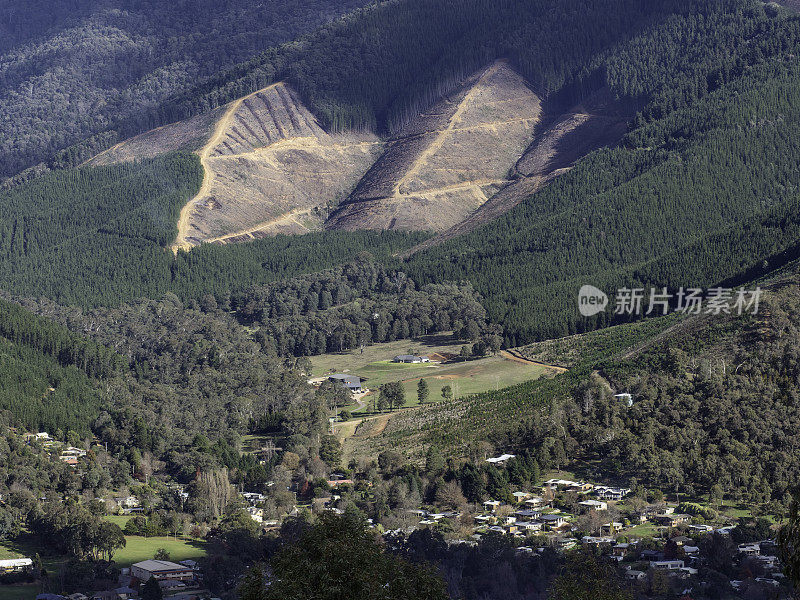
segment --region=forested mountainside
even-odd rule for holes
[[[700,0],[671,0],[660,4],[638,0],[617,0],[603,5],[577,0],[558,2],[507,0],[492,3],[485,0],[415,0],[376,4],[322,28],[299,44],[268,52],[188,92],[162,108],[158,118],[170,122],[204,112],[264,87],[276,80],[286,80],[296,87],[314,114],[331,130],[369,128],[392,133],[398,132],[411,118],[457,87],[463,79],[498,58],[506,58],[530,82],[534,91],[546,97],[563,88],[567,82],[578,80],[579,74],[601,51],[629,37],[642,26],[668,14],[714,10],[715,5],[738,5]],[[564,99],[577,94],[565,91]]]
[[[205,311],[184,305],[171,293],[161,301],[143,301],[110,310],[85,314],[50,303],[26,302],[28,306],[65,324],[60,324],[3,300],[2,361],[4,383],[20,382],[3,389],[3,421],[35,431],[46,428],[60,439],[84,439],[91,433],[109,444],[111,451],[132,458],[134,453],[151,452],[160,457],[190,444],[198,434],[209,440],[232,439],[269,420],[275,433],[285,427],[287,434],[310,435],[309,426],[323,432],[327,419],[325,391],[316,394],[305,382],[298,364],[277,358],[272,349],[255,342],[250,332],[224,311]],[[189,475],[195,468],[176,461],[170,468],[186,468]]]
[[[0,193],[0,288],[22,296],[43,296],[65,304],[84,306],[112,306],[141,297],[158,298],[170,290],[189,300],[210,292],[221,298],[256,284],[323,269],[348,261],[364,250],[384,258],[423,240],[425,235],[394,232],[365,232],[269,238],[245,245],[229,246],[209,245],[175,256],[165,248],[176,238],[179,208],[198,190],[202,176],[197,156],[177,153],[135,163],[55,172]]]
[[[124,360],[109,349],[82,337],[44,318],[38,317],[10,302],[0,299],[0,411],[7,411],[12,414],[16,423],[30,429],[60,430],[65,435],[69,430],[86,435],[100,407],[100,380],[106,380],[124,368]]]
[[[531,83],[551,90],[550,100],[585,94],[604,87],[642,108],[620,148],[596,152],[494,223],[421,252],[398,266],[421,285],[469,280],[480,295],[490,321],[502,325],[507,346],[592,328],[603,322],[579,320],[574,307],[575,291],[586,282],[612,291],[622,284],[708,285],[769,269],[793,254],[796,241],[796,172],[790,159],[796,152],[798,70],[790,60],[798,51],[799,17],[747,0],[716,2],[696,0],[670,5],[674,15],[658,18],[639,5],[629,8],[640,17],[639,33],[602,51],[599,37],[582,69],[568,77],[565,62],[546,86],[535,74],[543,63],[526,67],[521,54],[505,50]],[[129,165],[65,171],[1,192],[7,207],[17,207],[4,215],[2,286],[19,295],[43,295],[65,303],[95,306],[173,291],[185,300],[209,292],[223,295],[280,277],[335,266],[366,250],[385,258],[419,243],[425,236],[327,232],[292,238],[263,239],[237,248],[202,247],[173,259],[161,249],[174,234],[175,210],[198,190],[201,169],[196,157],[178,153]],[[346,55],[325,44],[356,27],[388,28],[397,19],[413,19],[421,8],[414,1],[367,8],[270,57],[298,53],[290,64],[310,69],[317,57],[328,71],[304,71],[305,85],[328,85]],[[112,218],[108,223],[78,218],[79,207],[94,214],[98,189],[114,200],[96,214],[114,213],[126,194],[144,219]],[[349,77],[371,77],[372,85],[350,81],[346,89],[376,93],[390,83],[365,67]],[[360,38],[358,56],[371,57],[394,37],[385,35]],[[267,81],[255,74],[236,81],[256,88]],[[417,48],[397,39],[383,51]],[[216,88],[232,94],[249,91],[233,84]],[[586,31],[594,33],[597,20],[585,23]],[[305,91],[310,103],[324,95]],[[516,22],[501,9],[506,26]],[[260,74],[254,63],[241,69]],[[402,60],[417,60],[420,56],[402,54]],[[60,215],[57,205],[74,207]],[[318,116],[333,123],[317,105]]]
[[[50,45],[21,47],[10,53],[6,88],[21,80],[22,92],[11,88],[9,99],[9,135],[1,172],[10,175],[42,158],[51,166],[74,165],[118,140],[169,123],[204,113],[284,79],[292,83],[329,132],[352,128],[396,132],[418,112],[437,101],[464,78],[495,59],[507,57],[540,94],[548,96],[575,78],[597,53],[635,32],[642,24],[675,11],[705,10],[709,0],[671,0],[665,3],[619,0],[603,7],[580,0],[568,0],[560,3],[474,0],[411,0],[377,3],[321,28],[300,42],[273,48],[254,58],[206,79],[202,76],[226,65],[225,56],[235,57],[238,49],[276,43],[302,32],[299,23],[313,26],[335,11],[304,2],[286,18],[273,17],[278,4],[247,5],[232,1],[209,26],[202,7],[146,2],[139,11],[124,8],[91,15],[49,43],[57,47],[66,43],[74,60],[57,73],[65,78],[60,87],[75,90],[74,98],[102,73],[103,88],[82,93],[76,119],[53,99],[61,97],[46,85],[55,75],[31,79],[23,65],[25,57],[45,52]],[[74,39],[96,39],[100,48],[88,46],[101,65],[78,62]],[[51,106],[54,118],[28,115],[30,95],[43,88],[37,105]],[[172,27],[197,32],[194,36],[175,35],[162,42],[158,34]],[[154,36],[130,39],[131,21],[146,32],[155,29]],[[247,28],[261,20],[274,24],[279,32],[261,29],[257,35]],[[111,86],[123,91],[112,96],[101,91]],[[339,13],[359,3],[339,3]],[[76,144],[53,158],[54,151]],[[120,71],[125,74],[120,82],[112,79]],[[176,23],[176,14],[189,15]]]
[[[544,358],[573,365],[568,373],[506,389],[394,416],[381,434],[365,441],[365,451],[402,447],[413,456],[433,444],[454,455],[481,453],[487,445],[510,452],[530,450],[541,469],[573,468],[586,478],[615,476],[697,497],[707,493],[716,484],[732,497],[773,510],[777,501],[781,512],[789,508],[791,489],[800,476],[798,453],[798,354],[800,279],[795,266],[789,274],[767,285],[758,315],[656,319],[633,325],[625,325],[549,343]],[[613,394],[632,393],[634,403],[629,407]],[[539,359],[539,343],[521,352]]]
[[[91,136],[111,130],[122,120],[135,118],[215,73],[307,32],[365,3],[360,0],[301,0],[288,3],[272,0],[264,2],[188,0],[165,2],[158,0],[74,0],[54,3],[38,1],[14,0],[0,7],[0,154],[0,177],[8,176],[43,160],[59,166],[61,160],[72,160],[67,156],[51,161],[53,153]],[[116,138],[111,132],[93,140],[101,149]]]
[[[598,324],[579,317],[574,305],[579,287],[589,282],[611,293],[623,286],[704,286],[764,272],[797,255],[798,181],[791,157],[796,155],[797,99],[800,75],[794,61],[800,32],[797,16],[782,18],[758,6],[746,11],[672,18],[612,52],[606,60],[606,78],[634,94],[651,90],[652,99],[641,111],[634,126],[618,148],[598,151],[578,163],[573,169],[489,225],[414,255],[404,267],[419,282],[468,278],[484,297],[490,320],[505,324],[507,345],[569,334]]]

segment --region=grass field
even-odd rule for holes
[[[5,560],[9,559],[20,558],[22,555],[18,552],[5,545],[0,544],[0,560]]]
[[[117,524],[120,528],[124,528],[127,523],[133,516],[127,515],[108,515],[102,518],[108,521]]]
[[[376,390],[386,382],[402,381],[406,397],[405,407],[417,405],[417,385],[420,378],[425,378],[430,388],[429,402],[442,400],[441,389],[449,385],[457,397],[506,387],[540,377],[547,369],[539,365],[513,361],[497,355],[474,360],[439,364],[435,363],[405,364],[390,362],[395,355],[409,353],[421,355],[443,354],[448,355],[458,354],[461,346],[453,343],[446,337],[430,337],[412,341],[407,340],[375,345],[365,348],[362,355],[358,350],[352,352],[329,354],[312,357],[312,376],[321,377],[332,372],[343,372],[357,375],[365,380],[364,385],[371,390]],[[372,395],[364,399],[368,406],[362,410],[368,410]]]
[[[0,597],[3,600],[34,600],[40,592],[39,586],[37,583],[32,585],[24,585],[0,586]]]
[[[453,342],[451,337],[445,334],[436,336],[426,336],[413,340],[403,340],[365,346],[362,354],[358,349],[339,353],[332,353],[311,357],[312,367],[312,376],[317,377],[334,372],[352,372],[374,362],[389,360],[399,354],[429,355],[434,354],[458,354],[461,345]]]
[[[176,539],[172,537],[156,537],[146,538],[139,536],[126,536],[126,547],[117,551],[114,556],[114,561],[121,567],[126,567],[137,562],[153,558],[158,549],[163,548],[169,552],[171,561],[202,558],[206,554],[205,545],[203,541]]]
[[[171,537],[153,537],[147,538],[140,536],[126,536],[126,547],[117,551],[114,556],[114,560],[119,566],[124,567],[143,560],[151,559],[160,548],[166,549],[170,554],[171,560],[176,561],[188,559],[196,559],[206,555],[204,542],[197,540],[188,540]],[[115,523],[122,528],[132,517],[128,515],[109,515],[104,517],[105,520]]]
[[[651,523],[643,523],[625,531],[621,534],[630,537],[649,538],[660,537],[660,532],[659,527]]]

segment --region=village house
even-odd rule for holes
[[[180,580],[169,579],[159,581],[159,586],[163,592],[174,593],[184,591],[187,587],[186,583]]]
[[[623,523],[619,522],[610,522],[601,525],[601,534],[606,535],[613,535],[621,531],[624,527]]]
[[[117,588],[113,590],[119,600],[129,600],[138,597],[137,592],[131,588],[126,586],[122,586],[124,587]]]
[[[619,488],[604,486],[595,486],[594,491],[600,500],[608,500],[617,501],[621,500],[630,493],[631,490],[627,488]]]
[[[567,524],[567,520],[564,516],[560,515],[554,515],[542,515],[540,519],[544,525],[548,530],[555,530],[559,529],[563,527]]]
[[[567,487],[567,491],[574,492],[581,494],[586,494],[593,491],[595,486],[593,484],[584,482],[579,482]]]
[[[610,545],[614,543],[614,538],[606,536],[594,537],[596,536],[584,536],[581,540],[583,544],[590,545],[599,545],[608,544]]]
[[[574,538],[569,537],[567,538],[562,538],[555,541],[556,547],[563,551],[573,548],[578,545],[578,540]]]
[[[647,573],[639,570],[630,569],[625,572],[625,576],[627,580],[632,581],[645,581]]]
[[[761,552],[760,543],[748,543],[744,544],[738,544],[738,551],[742,554],[746,556],[758,556]]]
[[[559,479],[550,479],[545,481],[542,488],[556,489],[560,489],[564,490],[570,487],[574,486],[578,486],[581,484],[575,481]]]
[[[500,501],[492,500],[487,501],[483,502],[484,509],[488,512],[495,513],[499,507],[502,503]]]
[[[267,498],[263,494],[250,492],[245,492],[241,494],[251,505],[255,505],[263,501]]]
[[[690,515],[680,514],[672,514],[668,515],[663,515],[655,517],[654,520],[657,524],[668,527],[676,527],[679,525],[688,523],[691,519]]]
[[[511,494],[514,498],[516,503],[521,503],[527,499],[531,494],[527,492],[518,491]]]
[[[484,526],[496,522],[496,517],[488,515],[478,515],[473,518],[478,524]]]
[[[546,503],[543,498],[536,496],[528,498],[523,501],[525,505],[532,508],[540,506]]]
[[[607,510],[608,506],[606,502],[594,500],[586,500],[578,503],[579,505],[584,507],[591,511],[603,511]]]
[[[328,480],[327,479],[327,483],[332,489],[336,489],[340,486],[347,485],[353,485],[354,481],[351,479],[332,479]]]
[[[416,364],[421,363],[426,363],[430,362],[429,358],[424,356],[406,355],[398,355],[393,358],[393,362],[398,363]]]
[[[518,510],[514,513],[518,518],[529,519],[537,519],[541,516],[541,512],[533,510],[525,509]]]
[[[258,523],[263,523],[263,509],[251,506],[246,509],[251,519]]]
[[[618,543],[611,548],[612,556],[618,560],[622,560],[636,545],[635,543]]]
[[[122,497],[115,497],[114,500],[118,508],[123,509],[132,509],[140,507],[140,502],[138,498],[134,496],[126,496]]]
[[[362,392],[361,378],[357,376],[344,374],[333,374],[328,377],[328,380],[335,383],[339,383],[354,393],[358,393]]]
[[[691,538],[684,536],[676,536],[672,538],[669,539],[678,546],[681,547],[685,546],[685,544],[690,543],[693,541]]]
[[[629,408],[633,406],[633,398],[632,394],[628,393],[620,393],[613,396],[624,405]]]
[[[485,461],[494,464],[503,464],[509,460],[516,457],[512,454],[503,454],[499,457],[489,458]]]
[[[661,560],[657,561],[650,561],[650,567],[657,570],[666,570],[670,571],[675,570],[679,570],[684,568],[684,560]]]

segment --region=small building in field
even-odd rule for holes
[[[398,363],[415,364],[422,363],[426,363],[430,362],[429,358],[424,356],[408,355],[398,355],[393,358],[393,362]]]
[[[343,374],[333,374],[328,377],[328,380],[342,385],[354,393],[360,393],[362,390],[361,380],[358,376]]]

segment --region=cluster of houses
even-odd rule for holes
[[[71,446],[64,447],[64,444],[56,440],[47,432],[40,432],[38,433],[27,433],[23,436],[27,443],[35,442],[39,443],[47,450],[57,456],[59,460],[72,467],[77,467],[79,463],[79,459],[87,456],[87,450]]]

